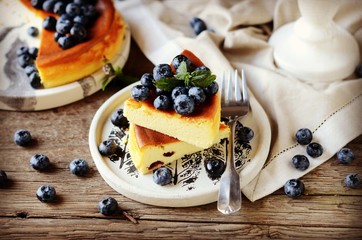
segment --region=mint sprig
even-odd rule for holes
[[[163,78],[160,79],[154,82],[155,86],[160,89],[166,91],[170,91],[177,86],[189,86],[206,87],[210,85],[216,79],[216,75],[212,74],[211,71],[207,70],[196,70],[192,72],[189,72],[187,68],[186,62],[183,61],[178,68],[177,72],[173,77]]]
[[[104,91],[111,81],[115,79],[121,79],[124,84],[127,85],[128,85],[138,80],[137,78],[130,76],[124,74],[121,67],[117,66],[115,67],[110,63],[109,63],[107,59],[104,59],[103,71],[105,74],[104,78],[102,80],[102,84],[101,89]]]

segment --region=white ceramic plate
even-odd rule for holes
[[[92,121],[89,134],[89,145],[92,157],[99,172],[103,178],[113,189],[127,197],[143,203],[159,206],[176,207],[196,206],[213,202],[217,200],[219,184],[219,180],[209,178],[205,170],[203,162],[205,157],[211,157],[210,152],[204,151],[191,155],[184,159],[180,159],[168,166],[173,171],[173,183],[166,186],[161,186],[154,183],[152,177],[152,173],[143,175],[136,170],[126,148],[126,152],[125,157],[117,160],[102,156],[98,150],[99,144],[110,137],[117,139],[117,134],[121,133],[119,128],[113,126],[110,120],[112,112],[122,107],[125,100],[130,97],[130,89],[140,82],[137,82],[121,90],[106,101],[99,109],[96,113]],[[269,150],[271,136],[270,125],[266,114],[257,102],[252,97],[251,102],[251,112],[240,121],[242,125],[251,128],[254,132],[254,137],[250,142],[248,147],[244,148],[239,147],[236,151],[240,154],[237,162],[241,171],[241,189],[252,180],[261,169],[267,157]],[[218,144],[215,148],[223,150],[223,145]]]
[[[7,110],[35,111],[53,108],[65,105],[79,100],[91,95],[101,89],[104,73],[101,69],[90,75],[75,82],[61,86],[47,89],[34,89],[30,86],[28,78],[22,68],[17,64],[16,51],[19,47],[26,45],[30,47],[34,47],[39,46],[39,38],[29,36],[26,31],[31,26],[35,26],[41,29],[41,21],[33,16],[19,1],[4,0],[0,2],[0,9],[7,11],[1,11],[0,22],[0,96],[0,109]],[[126,25],[125,36],[122,46],[116,56],[111,62],[116,66],[124,67],[129,54],[131,37],[128,25]]]

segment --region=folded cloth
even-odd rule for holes
[[[249,88],[252,95],[263,107],[269,118],[272,131],[272,140],[270,146],[262,146],[270,150],[264,165],[256,175],[241,191],[249,200],[254,201],[272,193],[282,187],[287,180],[301,177],[329,159],[340,149],[362,133],[362,79],[353,75],[344,80],[330,83],[306,83],[282,72],[275,66],[272,53],[273,49],[267,42],[272,31],[286,23],[294,21],[300,17],[297,0],[281,0],[277,1],[263,0],[231,0],[227,1],[207,0],[194,1],[190,0],[179,1],[165,0],[161,1],[139,0],[117,1],[116,5],[130,25],[133,37],[145,55],[155,64],[168,62],[184,48],[191,50],[217,74],[221,74],[226,69],[235,68],[245,70]],[[334,21],[354,35],[362,52],[362,2],[357,0],[342,1]],[[298,154],[306,155],[306,147],[296,143],[295,134],[299,128],[309,128],[313,133],[313,141],[321,144],[324,150],[323,155],[315,159],[310,158],[310,167],[304,171],[295,170],[290,163],[292,157]],[[195,36],[188,21],[195,16],[203,19],[210,30]],[[274,29],[270,28],[272,21]]]

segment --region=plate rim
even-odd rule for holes
[[[96,112],[92,120],[89,131],[89,147],[93,161],[96,166],[98,171],[107,184],[115,191],[129,198],[142,203],[156,206],[167,207],[182,207],[197,206],[211,203],[216,201],[218,193],[217,191],[204,191],[200,194],[194,195],[183,196],[175,194],[171,196],[164,193],[153,193],[150,191],[140,190],[123,179],[120,179],[114,171],[110,169],[105,162],[105,160],[98,150],[98,145],[102,139],[102,134],[104,126],[110,115],[117,107],[121,105],[130,93],[132,87],[141,83],[138,81],[120,90],[105,101]],[[255,178],[260,171],[266,159],[269,148],[264,148],[261,156],[257,154],[255,155],[265,159],[254,159],[241,171],[240,178],[244,178],[241,189]],[[270,148],[271,135],[271,129],[269,121],[265,112],[259,104],[254,98],[251,98],[251,108],[262,113],[263,117],[263,122],[267,124],[265,127],[263,136],[260,141],[264,141],[263,145],[267,144]],[[121,182],[119,184],[114,184],[115,179]],[[249,171],[255,171],[254,175],[253,172],[249,173]],[[257,167],[257,171],[253,169]],[[244,180],[247,176],[248,180]],[[165,186],[161,186],[160,187],[165,188]],[[261,128],[258,123],[259,129]]]

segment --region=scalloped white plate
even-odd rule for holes
[[[213,179],[209,178],[205,170],[203,162],[204,158],[212,156],[217,157],[221,157],[210,154],[210,151],[204,151],[190,155],[173,163],[168,166],[173,172],[173,183],[166,186],[161,186],[154,183],[152,177],[152,173],[143,175],[136,170],[126,148],[125,158],[113,159],[100,155],[98,148],[100,143],[110,137],[117,139],[117,134],[121,133],[119,128],[113,126],[110,120],[112,112],[122,107],[125,100],[130,97],[130,89],[140,82],[137,82],[120,91],[107,100],[97,111],[91,123],[89,134],[89,145],[91,154],[94,162],[99,172],[105,181],[116,191],[127,197],[140,202],[157,206],[176,207],[196,206],[211,203],[217,200],[219,185],[218,179]],[[251,128],[254,132],[254,137],[250,142],[249,148],[241,148],[237,149],[240,154],[238,161],[241,172],[240,176],[241,184],[241,188],[248,184],[259,172],[263,165],[268,155],[271,138],[271,133],[269,121],[266,114],[257,101],[251,98],[251,112],[239,122],[244,126]],[[217,150],[223,149],[223,145],[219,145],[214,148]]]
[[[5,0],[0,2],[0,9],[7,11],[1,11],[0,22],[0,67],[2,70],[0,72],[0,109],[6,110],[33,111],[49,109],[65,105],[79,100],[91,95],[101,89],[104,73],[101,69],[86,77],[72,83],[57,87],[46,89],[34,89],[30,86],[28,78],[22,68],[17,64],[16,51],[21,46],[26,45],[30,47],[35,46],[39,46],[39,37],[34,38],[28,35],[26,31],[31,26],[35,26],[41,29],[41,22],[37,19],[18,1]],[[130,48],[130,42],[131,36],[129,26],[126,25],[124,40],[121,48],[114,59],[110,62],[116,66],[123,67],[128,59]]]

